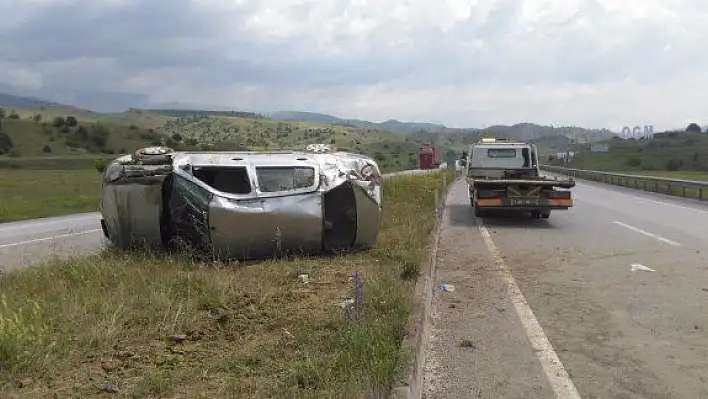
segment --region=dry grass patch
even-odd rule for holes
[[[397,177],[385,183],[385,215],[377,249],[366,252],[329,258],[303,258],[243,264],[199,263],[183,259],[112,253],[12,272],[0,278],[0,397],[31,397],[51,394],[93,396],[105,391],[118,391],[112,395],[140,397],[222,397],[235,396],[300,397],[304,396],[367,397],[387,395],[396,370],[400,367],[399,350],[419,266],[425,261],[426,247],[435,219],[433,211],[434,191],[442,189],[443,174]],[[354,296],[354,272],[359,272],[363,281],[362,306],[357,320],[346,317],[339,304]],[[297,276],[307,273],[310,283],[303,283]]]

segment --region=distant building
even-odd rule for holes
[[[574,151],[567,151],[565,152],[560,152],[556,153],[556,158],[560,160],[564,163],[568,163],[572,162],[573,159],[575,154]]]

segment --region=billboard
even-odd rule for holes
[[[640,126],[634,126],[632,129],[628,126],[623,127],[622,130],[621,137],[627,139],[631,138],[638,139],[642,138],[645,139],[652,139],[654,135],[654,129],[653,125],[645,125],[643,131]]]

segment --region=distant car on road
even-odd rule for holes
[[[186,248],[203,252],[220,259],[254,259],[295,252],[306,253],[328,252],[371,247],[375,245],[380,227],[382,198],[381,175],[378,163],[364,155],[333,151],[325,145],[312,145],[305,151],[201,152],[177,152],[165,147],[148,147],[114,160],[105,170],[100,208],[104,235],[118,248],[148,247],[165,249]]]

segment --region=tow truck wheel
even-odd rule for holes
[[[551,211],[545,211],[540,214],[540,215],[542,218],[547,219],[550,217],[551,213]]]
[[[474,216],[477,217],[481,217],[483,216],[483,212],[478,207],[474,207]]]

